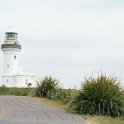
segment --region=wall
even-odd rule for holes
[[[36,80],[34,75],[18,75],[16,76],[2,76],[2,84],[1,82],[0,86],[4,86],[3,85],[7,87],[29,87],[28,84],[31,83],[32,85],[30,87],[35,87],[36,85]]]

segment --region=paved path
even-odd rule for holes
[[[5,111],[5,112],[4,116],[0,118],[0,124],[84,124],[84,120],[78,116],[73,114],[68,113],[63,110],[57,109],[44,104],[35,99],[30,97],[18,96],[0,96],[0,107],[2,107]]]

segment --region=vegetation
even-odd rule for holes
[[[110,123],[116,124],[120,124],[124,123],[124,92],[119,83],[116,77],[109,77],[105,75],[101,75],[96,78],[90,77],[91,78],[86,78],[82,83],[81,88],[80,90],[72,89],[64,89],[59,85],[59,81],[51,76],[47,76],[37,82],[37,87],[35,88],[30,88],[30,83],[28,88],[14,88],[0,87],[0,95],[13,95],[28,96],[26,95],[34,96],[42,98],[41,101],[45,103],[56,107],[63,108],[67,110],[69,109],[70,110],[77,113],[82,114],[81,116],[86,119],[90,121],[90,124],[112,124]],[[112,118],[115,117],[117,118]]]
[[[90,123],[87,124],[124,124],[124,117],[120,117],[114,118],[107,116],[97,116],[99,115],[95,116],[86,115],[84,116],[85,115],[81,116]]]
[[[119,83],[115,77],[107,77],[106,75],[102,75],[96,78],[96,79],[91,77],[87,79],[87,77],[83,83],[82,81],[82,86],[80,90],[72,89],[64,89],[60,87],[59,86],[59,81],[54,78],[50,76],[48,76],[44,78],[38,82],[38,86],[35,91],[35,96],[60,101],[65,104],[68,104],[71,110],[80,114],[102,115],[113,116],[120,116],[124,114],[124,95],[123,91],[120,86]]]
[[[74,89],[67,89],[59,88],[56,90],[56,94],[55,92],[53,99],[56,100],[60,101],[65,104],[69,104],[70,102],[74,97],[74,95],[75,97],[78,92],[78,90]]]
[[[66,104],[64,104],[60,101],[53,100],[44,98],[38,99],[40,98],[36,98],[37,100],[41,102],[50,106],[54,106],[53,107],[67,110],[68,109],[68,105]]]
[[[95,79],[91,77],[92,78],[87,79],[82,83],[82,87],[79,93],[72,102],[71,105],[70,105],[73,110],[81,114],[101,115],[114,116],[119,116],[123,114],[124,112],[124,95],[122,90],[120,87],[119,83],[116,78],[112,77],[109,77],[102,75]]]
[[[39,80],[37,83],[38,87],[36,89],[36,94],[35,92],[36,97],[40,97],[52,99],[53,98],[57,88],[58,88],[58,82],[59,84],[58,80],[50,76],[47,76],[42,79],[44,80]]]
[[[10,88],[4,87],[0,87],[0,95],[11,95],[22,96],[26,96],[30,94],[30,92],[31,92],[35,89],[31,88],[33,89],[29,88]]]
[[[124,116],[120,117],[112,118],[114,117],[107,116],[93,115],[95,116],[91,115],[93,116],[89,115],[81,115],[81,117],[85,119],[86,121],[87,119],[87,124],[124,124]],[[63,104],[62,102],[49,99],[43,98],[39,99],[39,98],[36,100],[43,102],[43,103],[48,105],[54,107],[62,109],[68,110],[68,104]]]
[[[63,88],[59,86],[59,81],[56,79],[50,76],[48,76],[44,77],[41,81],[40,79],[37,83],[37,87],[35,91],[35,96],[37,97],[46,98],[54,100],[56,100],[60,101],[65,104],[69,103],[77,93],[79,91],[72,89],[63,89]]]

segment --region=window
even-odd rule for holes
[[[28,79],[25,80],[27,85],[28,82]]]
[[[14,56],[14,59],[16,59],[16,56]]]
[[[7,80],[7,84],[9,82],[8,78]]]
[[[12,38],[10,39],[15,38],[15,35],[11,33],[8,33],[7,36],[7,38]]]
[[[7,64],[7,68],[9,68],[9,64]]]
[[[7,33],[6,35],[6,39],[9,41],[15,41],[17,37],[17,34],[15,33]]]

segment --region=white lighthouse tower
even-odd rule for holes
[[[20,68],[19,67],[19,55],[21,50],[21,46],[17,39],[18,33],[11,28],[10,29],[10,30],[5,33],[5,40],[3,44],[2,43],[1,48],[3,52],[3,68],[2,81],[1,86],[3,85],[9,87],[28,87],[29,85],[33,87],[35,87],[35,75],[30,73],[26,73],[22,72]]]

